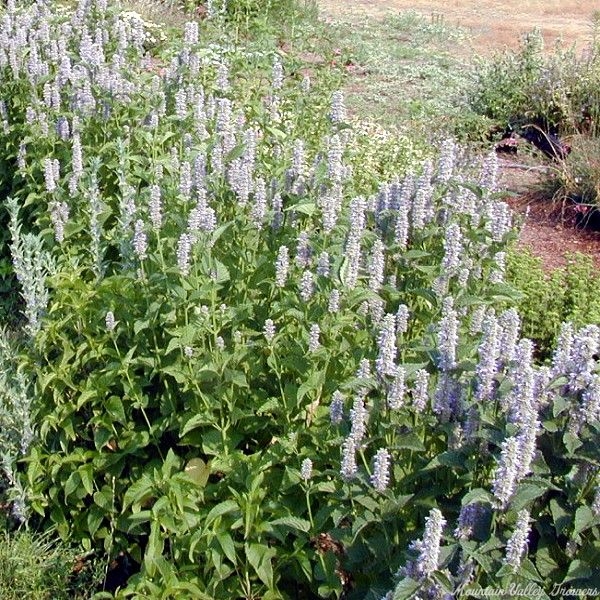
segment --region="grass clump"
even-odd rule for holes
[[[544,196],[550,198],[561,205],[563,209],[573,204],[577,204],[578,220],[583,226],[587,224],[594,211],[600,204],[600,138],[588,135],[579,134],[571,138],[572,151],[567,158],[547,172],[547,176],[542,179],[539,185],[540,190]]]
[[[0,531],[0,599],[5,600],[82,600],[90,598],[97,583],[88,565],[76,567],[77,553],[49,534],[37,534],[26,531],[19,531],[11,533]]]

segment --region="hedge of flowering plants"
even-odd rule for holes
[[[600,433],[600,327],[564,324],[551,364],[538,365],[534,345],[521,335],[516,292],[504,282],[505,249],[514,232],[510,210],[497,193],[495,155],[474,165],[450,139],[440,144],[432,161],[406,139],[393,164],[375,165],[345,113],[343,94],[312,90],[309,81],[287,73],[284,59],[271,54],[268,82],[243,77],[253,59],[242,48],[208,47],[203,40],[203,23],[189,22],[183,33],[156,47],[140,17],[108,8],[104,0],[83,0],[73,11],[43,3],[9,3],[0,20],[2,207],[7,234],[3,257],[23,318],[1,334],[0,425],[3,476],[14,520],[36,528],[50,528],[107,564],[120,554],[132,574],[119,590],[99,592],[97,598],[291,599],[296,598],[453,598],[483,587],[526,586],[537,597],[548,597],[554,586],[589,587],[600,559],[600,499],[598,474]],[[377,185],[360,171],[366,163],[383,177]]]

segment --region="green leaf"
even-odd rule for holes
[[[111,396],[106,402],[105,406],[108,413],[113,419],[119,423],[123,424],[127,424],[127,419],[125,414],[124,407],[122,401],[119,397],[115,396]]]
[[[475,488],[464,495],[461,501],[461,505],[465,506],[472,503],[476,503],[493,504],[493,496],[488,490],[481,488]]]
[[[224,158],[225,165],[227,164],[243,155],[246,147],[245,143],[238,143],[234,148],[230,150]]]
[[[420,583],[410,578],[403,578],[395,587],[393,593],[392,600],[408,600],[414,597],[415,592],[420,589],[421,585]]]
[[[82,465],[78,470],[81,480],[83,486],[88,495],[92,495],[94,490],[94,484],[93,465],[89,462],[88,464]]]
[[[543,580],[540,576],[535,566],[528,558],[524,558],[521,562],[519,569],[519,575],[525,578],[530,581],[534,581],[538,583],[543,583]]]
[[[303,202],[287,207],[284,211],[293,211],[304,214],[310,217],[316,213],[317,208],[315,202]]]
[[[81,481],[79,472],[75,471],[71,473],[71,474],[67,480],[64,487],[64,494],[65,500],[79,488]]]
[[[566,411],[570,409],[573,403],[568,399],[562,396],[556,396],[553,400],[552,407],[553,417],[555,418],[561,414],[561,413]]]
[[[189,432],[201,427],[212,426],[212,420],[204,414],[196,414],[187,421],[180,432],[180,438],[185,436]]]
[[[161,371],[165,374],[172,376],[178,384],[183,384],[188,381],[188,377],[187,373],[182,370],[179,364],[167,366],[162,368]]]
[[[421,439],[413,432],[407,432],[402,435],[397,437],[395,443],[395,448],[400,449],[405,449],[412,450],[417,452],[421,452],[425,451],[425,447]]]
[[[535,555],[535,564],[538,571],[542,577],[546,578],[551,577],[553,573],[559,572],[560,566],[553,558],[548,547],[545,546],[541,547],[539,545]]]
[[[279,518],[269,522],[270,526],[283,526],[300,531],[304,532],[308,532],[310,529],[310,522],[307,520],[292,516],[285,517]]]
[[[229,533],[223,532],[225,533],[219,533],[216,538],[223,551],[223,552],[230,562],[235,566],[237,565],[237,557],[234,543],[232,538]]]
[[[211,509],[206,518],[205,526],[207,527],[215,521],[219,517],[226,514],[235,512],[239,511],[239,506],[235,501],[231,500],[227,500],[222,502]]]
[[[538,480],[534,482],[525,481],[519,485],[515,494],[511,502],[511,508],[518,511],[531,505],[532,501],[546,493],[550,487],[549,483],[542,480]]]
[[[567,574],[561,583],[566,583],[570,581],[579,580],[585,580],[589,579],[592,575],[592,570],[588,564],[580,560],[576,559],[570,563],[569,568]]]
[[[250,544],[246,543],[244,546],[246,556],[248,561],[255,571],[259,578],[269,589],[273,589],[273,573],[271,559],[276,556],[276,552],[274,548],[261,544],[254,543]]]
[[[563,442],[569,454],[573,455],[577,449],[581,447],[583,443],[578,436],[571,432],[567,431],[563,436]]]
[[[93,498],[95,504],[104,510],[107,511],[111,510],[114,502],[113,493],[111,489],[105,486],[101,490],[94,493]]]
[[[244,373],[238,370],[225,369],[224,376],[226,382],[231,383],[238,387],[245,388],[249,387]]]
[[[97,397],[97,390],[92,389],[90,390],[84,390],[79,396],[77,400],[76,409],[78,410],[82,408],[86,402],[96,397]]]
[[[87,518],[86,520],[89,533],[92,538],[93,538],[103,520],[104,516],[104,512],[97,506],[91,506],[87,512]]]
[[[574,528],[573,535],[575,536],[590,528],[598,523],[600,519],[597,518],[589,507],[584,505],[577,508],[575,515],[574,524]]]
[[[125,493],[123,500],[123,507],[125,508],[131,504],[133,507],[141,505],[154,496],[153,482],[148,474],[144,473],[138,480],[132,483]]]
[[[571,516],[569,512],[561,505],[557,499],[552,499],[550,502],[550,509],[552,514],[554,525],[555,530],[557,535],[564,533],[569,526],[571,522]]]

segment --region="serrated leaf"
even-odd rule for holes
[[[273,573],[271,560],[276,554],[275,549],[263,544],[251,543],[253,544],[246,543],[244,546],[247,559],[257,574],[260,579],[269,589],[273,589]]]
[[[217,536],[217,540],[223,551],[223,552],[228,559],[234,566],[237,565],[237,557],[234,543],[232,538],[229,533],[219,533]]]
[[[587,506],[581,506],[577,508],[575,515],[573,536],[577,535],[597,524],[599,520],[593,513],[591,509]]]
[[[538,548],[535,554],[535,561],[536,567],[542,577],[547,578],[558,571],[560,567],[552,557],[548,547],[538,547]]]
[[[464,495],[461,501],[461,505],[465,506],[472,503],[480,503],[493,504],[493,496],[488,490],[481,488],[477,488],[470,491]]]
[[[81,466],[78,470],[81,480],[81,482],[85,490],[88,495],[92,495],[94,490],[93,467],[91,463],[86,464]]]
[[[394,447],[397,449],[406,449],[421,452],[425,450],[423,443],[419,437],[413,432],[408,432],[400,436],[396,439]]]
[[[119,397],[115,396],[111,396],[106,402],[105,406],[108,413],[112,419],[122,424],[126,424],[127,421],[122,401]]]
[[[563,442],[569,454],[574,454],[577,449],[581,447],[583,443],[578,436],[571,432],[567,431],[563,436]]]
[[[532,501],[546,493],[549,489],[549,485],[543,485],[536,483],[523,482],[519,485],[515,494],[511,502],[511,508],[518,511],[529,506]]]
[[[554,525],[555,530],[557,535],[561,535],[569,526],[571,522],[571,516],[569,512],[561,505],[557,499],[552,499],[550,502],[550,508],[553,519]]]
[[[410,578],[405,578],[396,584],[393,593],[392,600],[408,600],[413,597],[416,591],[420,589],[421,585],[420,583]]]
[[[270,398],[259,407],[256,412],[259,415],[275,412],[280,408],[280,401],[276,398]]]
[[[303,202],[287,207],[284,211],[294,211],[309,216],[309,217],[314,215],[317,209],[315,202]]]
[[[235,501],[231,500],[227,500],[222,502],[211,509],[206,518],[205,526],[207,527],[215,520],[219,517],[229,513],[235,512],[239,510],[239,506]]]
[[[208,426],[212,426],[212,422],[206,415],[202,414],[197,414],[187,420],[180,433],[180,438],[184,437],[188,433],[193,430],[198,428]]]
[[[76,471],[70,475],[65,484],[64,489],[64,494],[65,500],[72,494],[77,490],[81,483],[80,474]]]
[[[76,409],[78,410],[88,401],[96,397],[97,397],[97,390],[93,389],[89,390],[84,390],[79,396],[77,400]]]
[[[589,565],[583,561],[576,559],[570,563],[569,568],[567,574],[561,583],[566,583],[570,581],[577,580],[585,580],[589,579],[592,575],[592,571]]]
[[[270,526],[283,526],[298,530],[298,531],[307,532],[310,530],[310,522],[304,519],[292,516],[285,517],[279,518],[269,522]]]

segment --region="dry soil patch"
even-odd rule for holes
[[[388,15],[410,10],[435,19],[443,19],[450,24],[460,25],[471,33],[473,49],[481,54],[507,47],[516,48],[522,35],[536,27],[540,27],[548,48],[560,37],[569,45],[576,42],[578,48],[583,48],[591,41],[593,32],[592,21],[595,13],[600,11],[600,1],[579,0],[448,0],[442,2],[431,0],[317,0],[325,16],[359,21],[366,16],[383,19]]]

